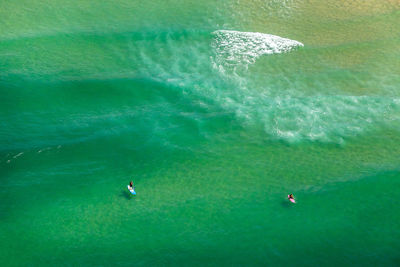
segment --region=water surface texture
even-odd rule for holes
[[[400,2],[395,0],[346,1],[342,0],[289,0],[181,1],[177,0],[127,1],[1,0],[0,5],[0,266],[7,266],[259,266],[400,266],[400,260],[400,81]],[[125,187],[132,179],[138,195],[132,197]],[[289,193],[295,194],[296,204],[291,204],[286,198]]]

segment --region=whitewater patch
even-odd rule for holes
[[[261,96],[255,97],[241,97],[247,100],[243,103],[226,103],[225,106],[234,110],[238,118],[243,124],[251,127],[253,125],[257,127],[261,124],[266,135],[272,139],[285,141],[294,143],[306,140],[313,141],[342,144],[346,138],[355,137],[378,127],[395,128],[400,124],[399,116],[400,112],[399,99],[394,99],[389,97],[367,96],[335,96],[283,97],[265,97]]]
[[[301,42],[274,35],[255,32],[244,32],[228,30],[218,30],[211,33],[214,37],[212,44],[212,46],[215,50],[216,54],[216,63],[220,65],[238,65],[242,64],[245,65],[252,64],[261,56],[267,54],[271,54],[284,53],[292,50],[298,47],[302,47],[304,46]]]
[[[304,46],[301,42],[269,34],[253,32],[244,32],[225,30],[219,30],[212,33],[213,38],[211,45],[215,53],[212,61],[215,72],[225,81],[231,90],[221,90],[215,87],[213,98],[217,100],[223,109],[233,112],[245,128],[262,128],[266,136],[273,140],[280,140],[292,143],[300,142],[305,140],[321,142],[342,144],[346,138],[350,138],[383,127],[393,127],[400,124],[399,116],[400,110],[398,99],[384,96],[358,96],[335,94],[324,95],[324,94],[309,95],[302,93],[301,88],[292,88],[291,92],[287,91],[277,95],[272,95],[268,86],[254,84],[248,75],[247,66],[256,62],[260,56],[285,53]]]

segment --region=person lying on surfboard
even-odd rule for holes
[[[294,200],[294,198],[293,194],[290,194],[288,197],[289,200],[292,199]]]

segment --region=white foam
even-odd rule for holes
[[[14,156],[13,158],[15,159],[19,157],[24,154],[24,152],[20,152],[20,153]]]
[[[46,151],[51,149],[51,147],[47,147],[43,149],[41,149],[36,153],[42,153],[40,152]]]
[[[261,97],[255,98],[253,102],[246,103],[247,107],[236,113],[236,116],[247,124],[249,121],[254,121],[253,126],[262,123],[265,132],[270,138],[292,142],[304,140],[324,142],[343,143],[343,138],[356,136],[376,127],[400,124],[399,114],[400,110],[400,106],[397,99],[389,97],[365,96],[323,96],[301,97],[287,97],[283,98],[277,97]],[[226,107],[232,109],[238,109],[239,102],[233,105],[227,104]]]
[[[242,64],[246,65],[254,63],[261,55],[281,53],[287,52],[295,48],[304,46],[301,42],[269,34],[254,32],[245,32],[226,30],[219,30],[212,33],[214,35],[214,39],[212,45],[215,49],[216,53],[216,63],[219,65],[233,65]]]

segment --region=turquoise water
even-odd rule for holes
[[[132,265],[143,266],[166,265],[256,265],[279,266],[286,264],[302,266],[398,266],[400,262],[400,210],[396,202],[400,180],[399,160],[400,156],[400,5],[395,1],[169,1],[55,1],[1,1],[0,9],[0,266],[51,265]],[[133,178],[138,196],[132,197],[125,187]],[[290,204],[285,197],[292,192],[298,203]]]

